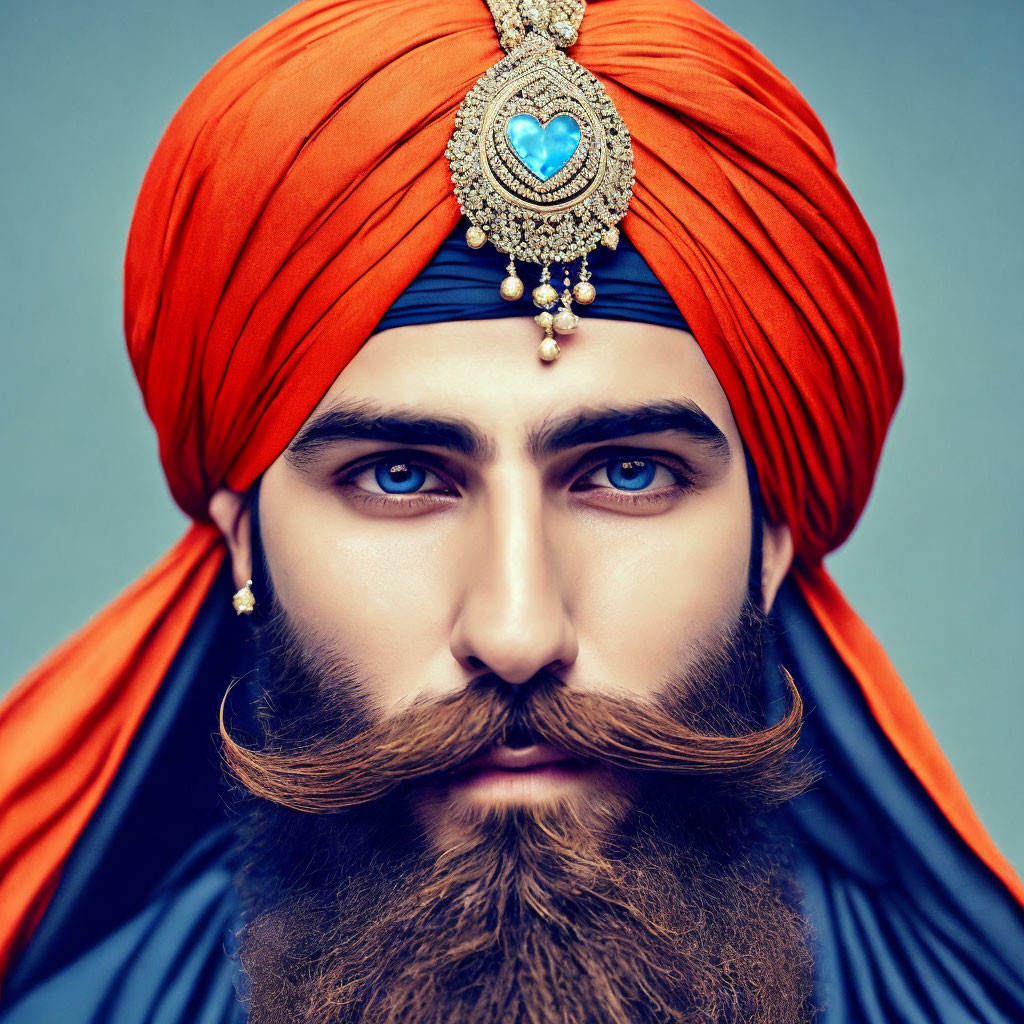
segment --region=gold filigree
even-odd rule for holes
[[[617,224],[626,213],[634,182],[632,150],[628,130],[598,79],[561,50],[575,43],[586,5],[580,0],[487,0],[506,56],[480,78],[460,106],[446,154],[460,208],[471,224],[466,241],[476,249],[486,240],[510,257],[508,275],[500,293],[509,299],[521,297],[523,289],[510,283],[517,278],[515,260],[542,264],[541,287],[550,290],[550,264],[583,260],[576,289],[571,289],[568,268],[561,306],[550,324],[544,323],[546,346],[540,356],[549,361],[557,356],[558,346],[552,342],[552,329],[569,333],[579,320],[570,310],[574,294],[582,304],[597,296],[585,259],[601,243],[613,248],[618,238]],[[531,167],[510,136],[510,122],[521,114],[535,119],[542,139],[555,118],[570,117],[579,135],[576,147],[548,177]]]

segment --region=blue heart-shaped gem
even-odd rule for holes
[[[512,117],[507,124],[507,137],[514,151],[527,168],[542,181],[546,181],[556,174],[569,162],[579,145],[581,138],[580,126],[573,117],[567,114],[558,115],[542,127],[537,118],[529,114],[519,114]]]

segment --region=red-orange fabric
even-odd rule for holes
[[[275,459],[398,294],[426,263],[460,217],[443,156],[458,104],[480,75],[502,56],[483,0],[310,0],[285,13],[226,55],[194,90],[170,125],[145,178],[132,223],[125,268],[127,341],[172,493],[200,524],[216,486],[245,490]],[[689,0],[591,0],[573,56],[603,81],[633,135],[637,184],[623,227],[674,297],[724,388],[759,473],[769,511],[794,529],[802,589],[860,684],[883,728],[955,827],[1023,902],[1020,885],[985,835],[887,659],[823,573],[819,559],[847,536],[867,500],[882,443],[902,385],[896,318],[874,239],[837,174],[831,146],[816,117],[790,83],[749,45]],[[0,747],[5,753],[0,790],[0,965],[22,945],[47,903],[65,858],[97,805],[224,556],[210,527],[197,525],[165,560],[26,679],[0,710]]]

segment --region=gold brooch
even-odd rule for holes
[[[628,130],[598,79],[561,51],[576,42],[586,0],[487,0],[506,56],[481,77],[460,105],[446,154],[460,208],[471,223],[465,239],[473,249],[490,242],[510,259],[499,294],[512,302],[524,295],[524,284],[517,272],[516,260],[541,264],[540,282],[532,290],[533,303],[542,310],[534,319],[545,332],[537,353],[545,362],[557,359],[560,350],[554,335],[574,332],[579,322],[571,303],[589,304],[597,297],[586,258],[600,243],[614,249],[620,237],[616,225],[625,215],[634,183],[632,149]],[[551,281],[554,263],[562,264],[563,288],[560,294]],[[569,263],[582,260],[573,286]]]

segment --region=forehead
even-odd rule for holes
[[[341,373],[312,415],[344,402],[363,399],[440,415],[458,415],[497,437],[524,434],[534,422],[566,408],[646,403],[665,399],[685,399],[697,403],[734,445],[740,441],[726,395],[692,335],[676,328],[610,320],[582,319],[576,334],[560,340],[562,355],[553,363],[543,363],[535,353],[543,332],[530,318],[509,318],[496,320],[448,322],[402,326],[372,335]]]

